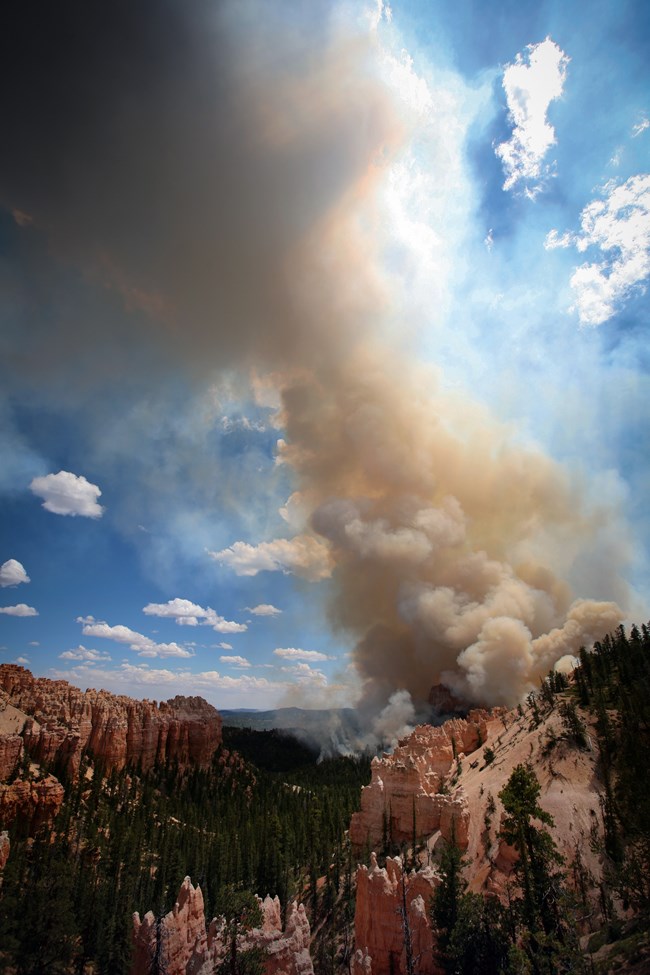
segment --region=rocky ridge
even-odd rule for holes
[[[438,879],[436,873],[430,867],[410,872],[404,869],[400,858],[387,857],[385,867],[380,868],[374,852],[371,856],[370,867],[360,866],[357,872],[357,906],[355,916],[355,951],[352,961],[352,975],[369,975],[374,971],[402,972],[407,970],[404,931],[406,923],[410,932],[412,955],[419,975],[442,975],[442,970],[434,961],[434,936],[429,915],[429,904]]]
[[[471,711],[466,721],[454,718],[439,727],[420,726],[400,741],[392,754],[373,760],[371,784],[362,791],[361,811],[353,816],[349,834],[357,849],[381,849],[384,842],[412,848],[414,809],[418,845],[417,870],[405,871],[401,859],[388,857],[382,869],[373,852],[369,866],[358,866],[353,975],[406,975],[404,945],[404,900],[415,959],[419,955],[418,970],[423,975],[437,975],[433,952],[435,941],[429,918],[431,896],[439,880],[436,865],[436,851],[455,834],[456,843],[465,851],[468,865],[465,872],[471,891],[505,898],[517,853],[498,837],[503,812],[498,796],[516,765],[530,763],[541,785],[540,805],[554,817],[553,836],[569,867],[579,854],[582,865],[598,883],[604,867],[592,841],[595,835],[602,835],[596,753],[587,735],[587,748],[579,748],[570,742],[557,709],[545,714],[538,725],[525,710]],[[599,906],[594,902],[592,922],[597,923]]]
[[[449,784],[454,782],[463,758],[477,750],[489,738],[489,728],[499,721],[499,711],[472,710],[466,719],[452,718],[440,726],[420,725],[409,735],[399,740],[393,752],[373,759],[371,766],[371,783],[362,790],[360,811],[353,815],[350,826],[350,841],[355,849],[360,850],[366,845],[373,848],[379,844],[412,842],[414,829],[416,837],[430,836],[438,830],[446,841],[450,841],[453,832],[458,846],[465,849],[468,843],[469,815],[466,795],[460,786],[450,791]]]
[[[55,776],[41,772],[39,763],[59,766],[73,779],[78,776],[82,757],[86,754],[103,765],[105,770],[120,769],[132,764],[146,770],[155,764],[175,762],[182,768],[193,764],[207,768],[221,741],[221,719],[217,711],[200,697],[176,697],[166,702],[138,701],[104,691],[88,690],[84,692],[64,681],[35,678],[28,670],[16,665],[0,665],[0,827],[7,827],[19,816],[29,822],[31,833],[56,816],[64,797],[63,787]]]
[[[225,958],[227,950],[224,918],[215,918],[206,926],[204,902],[200,886],[194,887],[187,876],[180,889],[177,901],[170,912],[158,921],[152,912],[147,912],[142,920],[137,912],[133,919],[134,954],[131,975],[149,975],[153,958],[157,958],[161,970],[171,975],[211,975]],[[263,917],[262,925],[242,936],[239,943],[239,951],[257,947],[265,952],[265,975],[313,975],[313,967],[309,953],[310,927],[303,905],[295,902],[289,906],[286,924],[283,930],[279,898],[267,897],[263,900],[257,898]]]
[[[2,831],[0,834],[0,872],[4,869],[10,853],[10,839],[7,831]]]
[[[221,740],[221,719],[217,711],[202,698],[178,696],[166,702],[139,701],[100,690],[81,691],[65,681],[36,678],[27,670],[16,665],[0,665],[0,713],[10,707],[14,718],[16,711],[23,712],[23,726],[19,733],[0,734],[0,767],[4,779],[10,777],[23,755],[17,737],[33,760],[61,764],[73,778],[78,772],[82,756],[86,753],[103,763],[106,770],[120,769],[129,764],[140,765],[146,771],[156,763],[177,762],[181,767],[193,764],[207,768]]]

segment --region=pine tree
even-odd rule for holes
[[[539,805],[540,785],[532,769],[520,764],[515,768],[506,785],[499,794],[505,814],[499,836],[517,849],[519,856],[515,866],[516,875],[522,889],[522,898],[519,904],[523,926],[523,942],[534,972],[538,975],[554,975],[558,972],[581,970],[576,967],[577,946],[567,923],[567,896],[563,874],[559,869],[564,861],[548,830],[535,826],[534,819],[547,826],[553,826],[553,817]]]
[[[226,920],[226,932],[227,954],[223,961],[216,970],[216,975],[263,975],[265,969],[263,952],[258,948],[242,948],[241,939],[252,929],[261,926],[263,919],[262,912],[254,895],[248,892],[231,887],[224,891],[221,912]]]
[[[441,881],[434,894],[431,911],[432,923],[438,933],[437,938],[440,957],[446,971],[454,972],[453,962],[448,953],[448,949],[458,917],[460,901],[467,888],[467,883],[462,876],[466,862],[452,832],[452,841],[443,849],[438,869],[441,877]]]

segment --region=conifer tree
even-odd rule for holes
[[[553,826],[553,817],[539,805],[540,785],[532,769],[520,764],[515,768],[506,785],[499,794],[505,814],[499,836],[516,848],[519,856],[514,868],[522,891],[522,898],[519,904],[523,926],[523,943],[535,975],[555,975],[559,972],[577,971],[577,949],[566,919],[567,895],[564,884],[564,875],[559,869],[565,860],[558,851],[550,833],[543,826]],[[535,820],[543,823],[542,827],[535,826]]]
[[[463,876],[463,870],[466,865],[466,861],[455,840],[455,833],[452,825],[452,841],[444,847],[442,852],[438,869],[442,880],[436,889],[432,902],[431,915],[434,928],[438,930],[437,939],[440,958],[447,971],[454,972],[453,962],[448,955],[448,949],[458,917],[461,899],[467,888],[467,883]]]

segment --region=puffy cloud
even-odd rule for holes
[[[98,638],[109,639],[128,646],[142,657],[175,657],[188,658],[194,656],[191,652],[175,643],[157,643],[148,637],[123,625],[110,625],[105,622],[93,622],[84,623],[82,631],[84,635]]]
[[[560,248],[565,249],[573,245],[575,238],[573,234],[569,232],[560,235],[556,229],[552,229],[547,235],[544,241],[544,248],[547,250],[552,250]]]
[[[13,661],[17,664],[24,665],[22,666],[29,664],[30,662],[28,658],[24,656],[19,656]]]
[[[250,662],[244,657],[237,655],[224,655],[220,656],[220,662],[243,668],[250,668],[251,666]]]
[[[39,615],[38,611],[34,608],[23,603],[21,603],[14,606],[0,607],[0,613],[11,616],[20,617],[31,617]]]
[[[239,541],[221,551],[208,553],[213,559],[233,569],[238,576],[254,576],[263,571],[280,571],[297,574],[311,581],[317,581],[330,577],[332,566],[328,546],[314,536],[303,534],[290,539],[278,539],[253,545]]]
[[[254,607],[246,607],[247,611],[256,616],[274,616],[282,614],[282,610],[270,604],[260,604]]]
[[[309,686],[323,687],[328,684],[327,677],[321,670],[311,667],[306,663],[299,663],[293,666],[281,668],[282,671],[292,676],[297,684]]]
[[[554,129],[548,122],[547,113],[550,103],[562,95],[569,58],[548,36],[542,43],[527,46],[525,54],[518,53],[515,62],[505,66],[503,81],[510,121],[513,125],[512,135],[509,140],[496,146],[495,151],[502,162],[505,175],[504,190],[510,190],[520,181],[528,185],[528,192],[533,195],[541,188],[540,181],[548,172],[548,167],[543,167],[543,159],[556,140]]]
[[[287,660],[314,661],[322,661],[332,658],[322,652],[316,651],[306,650],[298,648],[278,648],[273,651],[274,655]]]
[[[216,646],[221,649],[228,650],[232,650],[233,648],[234,647],[230,644],[225,642],[221,642]]]
[[[79,476],[67,471],[60,471],[56,474],[52,474],[36,477],[31,481],[30,488],[35,495],[44,499],[42,507],[55,514],[63,515],[89,517],[94,519],[102,516],[104,509],[97,501],[102,493],[99,487],[89,482],[83,475]]]
[[[247,625],[227,620],[209,607],[204,608],[185,599],[175,598],[164,604],[156,604],[150,603],[143,608],[143,612],[147,615],[151,615],[163,618],[173,618],[177,624],[190,626],[209,625],[217,632],[224,633],[235,633],[247,631]]]
[[[101,687],[131,696],[140,688],[140,693],[144,696],[163,699],[180,693],[205,696],[219,707],[227,698],[230,706],[270,706],[268,701],[285,693],[290,685],[288,681],[273,681],[246,673],[235,676],[223,675],[216,671],[202,671],[195,673],[184,669],[174,670],[149,666],[145,662],[134,664],[125,661],[115,669],[104,668],[92,662],[80,662],[68,669],[51,669],[51,676],[71,681],[81,687]]]
[[[21,563],[14,559],[9,559],[0,566],[0,587],[5,587],[14,586],[23,583],[29,583],[30,579]]]
[[[81,644],[75,649],[62,652],[58,658],[65,660],[84,661],[90,663],[105,661],[109,661],[112,659],[109,653],[86,648]]]
[[[629,298],[642,290],[644,281],[650,276],[650,175],[644,174],[632,177],[622,184],[608,183],[602,199],[594,200],[583,209],[581,216],[581,231],[576,234],[566,233],[560,236],[554,229],[547,236],[545,243],[547,249],[574,246],[582,253],[593,247],[599,250],[603,259],[596,262],[587,262],[576,268],[569,282],[576,295],[576,308],[582,325],[597,326],[611,318]]]

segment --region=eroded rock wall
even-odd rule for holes
[[[396,843],[412,842],[414,830],[418,840],[439,830],[448,842],[454,832],[457,844],[465,849],[468,841],[469,818],[464,793],[449,786],[460,761],[487,741],[489,723],[494,721],[494,714],[474,709],[466,719],[453,718],[441,726],[420,725],[408,736],[400,740],[393,753],[372,760],[371,783],[362,790],[360,811],[353,815],[350,826],[350,841],[358,851],[367,845],[371,849],[386,841]]]
[[[181,767],[191,764],[208,767],[221,740],[221,719],[217,711],[202,698],[178,696],[166,702],[138,701],[104,691],[88,690],[83,692],[64,681],[36,678],[21,666],[7,664],[0,666],[0,685],[5,702],[26,715],[21,736],[29,755],[37,762],[60,763],[72,777],[77,774],[82,756],[85,752],[103,763],[106,769],[121,768],[128,764],[141,765],[146,771],[156,763],[178,762]],[[13,760],[11,749],[16,747],[15,735],[0,736],[0,768],[8,768]]]
[[[32,836],[42,824],[51,822],[60,810],[64,797],[64,789],[60,782],[52,775],[46,775],[35,780],[17,780],[7,785],[0,785],[0,826],[4,828],[9,826],[17,819],[21,819],[28,827]]]
[[[372,853],[370,866],[359,866],[356,877],[357,893],[355,920],[355,951],[352,971],[358,975],[405,975],[407,967],[406,931],[408,931],[413,969],[421,975],[441,975],[442,970],[436,963],[434,953],[434,936],[430,920],[430,901],[438,881],[437,873],[427,867],[416,872],[405,871],[399,857],[386,859],[385,867],[379,868],[376,856]]]
[[[148,912],[141,921],[138,912],[134,916],[134,953],[131,975],[149,975],[153,959],[157,959],[161,970],[168,975],[211,975],[226,956],[227,947],[224,918],[215,918],[206,926],[204,901],[200,887],[192,885],[190,878],[186,877],[181,887],[177,901],[172,911],[157,921],[152,912]],[[263,900],[258,899],[263,919],[261,927],[248,932],[240,938],[239,951],[257,947],[265,952],[265,975],[314,975],[309,951],[310,927],[303,905],[294,903],[288,907],[286,926],[282,928],[280,899],[267,897]]]

